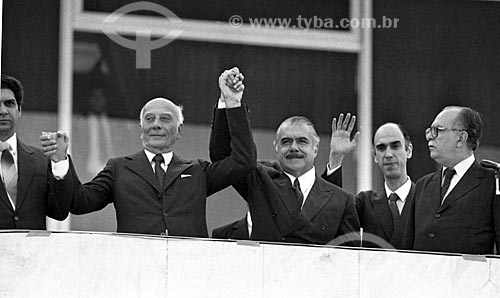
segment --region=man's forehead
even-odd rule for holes
[[[404,142],[404,138],[403,134],[397,125],[393,124],[394,125],[385,125],[378,129],[375,135],[374,140],[374,144],[375,146],[383,144],[389,144],[397,142]]]
[[[11,89],[5,88],[1,88],[1,96],[3,100],[3,98],[8,99],[15,99],[15,97],[14,93]]]
[[[299,138],[303,137],[306,138],[310,138],[312,133],[312,129],[310,126],[303,124],[284,124],[278,132],[278,136],[280,139],[285,137],[290,138]]]
[[[459,109],[455,109],[451,108],[442,111],[438,114],[433,122],[432,126],[449,126],[453,125],[457,116],[459,112]]]
[[[152,113],[157,114],[169,114],[173,115],[175,114],[176,106],[172,103],[168,101],[164,100],[154,100],[156,101],[151,101],[147,103],[144,107],[144,114]]]

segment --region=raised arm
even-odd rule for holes
[[[217,106],[214,108],[211,133],[210,138],[209,149],[210,161],[215,162],[223,159],[231,154],[231,148],[230,143],[231,139],[229,131],[225,109],[239,101],[240,106],[244,88],[243,81],[244,77],[237,68],[234,68],[226,71],[219,76],[219,87],[221,91]],[[225,103],[229,101],[229,106]]]
[[[328,165],[331,170],[341,165],[345,156],[351,152],[357,145],[359,140],[359,132],[356,132],[353,138],[351,140],[351,134],[355,125],[356,121],[356,116],[349,113],[348,112],[344,119],[344,115],[342,112],[339,116],[338,121],[336,117],[332,119],[332,131],[330,143],[330,149]]]
[[[230,70],[226,70],[219,78],[219,85],[221,92],[220,103],[223,107],[216,109],[212,125],[212,129],[210,145],[210,154],[213,164],[208,168],[209,195],[229,185],[239,181],[255,168],[256,164],[256,150],[247,116],[246,107],[241,105],[241,101],[244,88],[243,81],[243,76],[239,71],[237,67]]]
[[[327,181],[340,187],[342,187],[342,171],[341,167],[344,157],[352,151],[357,146],[359,137],[359,132],[356,132],[353,138],[351,140],[351,134],[356,122],[356,116],[352,115],[349,113],[345,116],[341,113],[338,118],[332,118],[332,129],[330,145],[329,159],[327,167],[322,176]]]

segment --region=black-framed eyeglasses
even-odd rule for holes
[[[439,134],[439,132],[452,131],[465,131],[465,129],[461,129],[447,128],[435,126],[430,126],[432,127],[427,128],[425,132],[425,136],[427,137],[429,136],[433,139],[437,138]]]

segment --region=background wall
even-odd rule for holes
[[[97,48],[98,56],[91,59],[75,49],[77,59],[94,63],[75,70],[73,150],[81,180],[89,180],[100,167],[100,163],[89,163],[88,156],[99,151],[101,163],[113,156],[132,153],[140,148],[136,120],[139,109],[148,99],[158,96],[168,97],[185,106],[186,128],[179,150],[186,157],[207,157],[208,132],[212,108],[218,96],[217,78],[222,70],[238,65],[246,75],[245,102],[251,107],[251,116],[260,159],[273,158],[271,142],[275,129],[284,118],[296,114],[308,116],[314,121],[323,141],[317,165],[318,172],[322,171],[326,157],[331,118],[341,112],[356,112],[356,56],[350,54],[175,40],[167,46],[152,52],[152,69],[139,71],[135,67],[135,52],[117,45],[104,36],[78,33],[74,40],[80,44],[90,44]],[[414,154],[409,163],[409,173],[413,180],[435,169],[435,164],[428,156],[424,132],[440,109],[447,105],[466,105],[478,110],[483,116],[486,126],[478,157],[499,160],[500,131],[495,121],[500,110],[497,103],[500,86],[498,78],[500,33],[500,3],[476,1],[385,1],[374,1],[374,15],[377,20],[386,17],[399,19],[398,28],[374,29],[373,127],[388,121],[401,122],[408,130],[414,142]],[[59,0],[4,0],[2,55],[2,71],[18,78],[26,84],[26,102],[23,108],[23,125],[19,132],[21,139],[31,139],[36,146],[41,127],[56,128],[59,6]],[[250,3],[242,1],[229,4],[224,1],[214,3],[203,1],[155,1],[183,17],[226,21],[231,14],[241,14],[247,17],[320,16],[338,18],[346,15],[346,1],[319,1],[285,1],[270,5],[260,1]],[[209,199],[208,212],[209,228],[241,217],[245,213],[244,204],[229,190]],[[114,217],[112,206],[99,213],[73,218],[73,228],[87,230],[114,230]],[[100,127],[94,115],[107,115],[112,141],[97,140],[97,150],[89,149],[91,126]],[[354,154],[344,165],[345,188],[356,193]],[[111,11],[131,1],[86,1],[86,9]],[[374,186],[380,187],[382,181],[378,169],[374,166]],[[102,90],[101,99],[95,101],[94,90]]]

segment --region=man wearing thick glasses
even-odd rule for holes
[[[439,170],[423,177],[416,183],[416,195],[411,206],[411,213],[403,242],[403,249],[470,254],[492,254],[496,243],[497,251],[500,244],[500,198],[495,198],[495,179],[493,171],[482,168],[475,159],[474,151],[478,148],[482,131],[482,121],[479,113],[470,108],[451,106],[443,109],[436,117],[431,126],[425,133],[431,157],[441,166]]]

